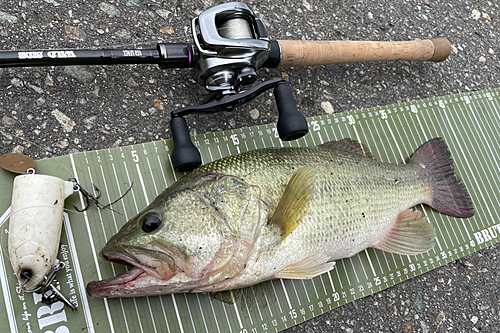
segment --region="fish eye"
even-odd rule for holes
[[[162,222],[162,220],[155,214],[149,214],[143,219],[142,230],[149,233],[159,228]]]

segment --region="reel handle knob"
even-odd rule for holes
[[[201,159],[201,154],[191,141],[187,124],[183,117],[178,116],[171,118],[170,125],[172,132],[174,146],[171,157],[174,169],[181,172],[190,171],[200,166],[202,162]]]
[[[308,125],[305,118],[297,109],[290,87],[285,82],[280,82],[274,89],[274,94],[279,113],[277,128],[280,139],[284,141],[288,141],[295,140],[307,134],[308,132]]]

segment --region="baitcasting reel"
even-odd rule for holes
[[[190,106],[171,112],[172,119],[170,123],[174,144],[172,155],[172,162],[175,169],[179,171],[189,171],[201,165],[201,155],[190,139],[188,128],[183,116],[193,113],[211,113],[221,111],[232,111],[236,106],[247,102],[269,89],[274,88],[274,94],[279,112],[278,133],[281,139],[286,141],[294,140],[303,136],[308,133],[308,126],[304,117],[297,109],[290,88],[283,79],[271,80],[260,84],[248,90],[240,92],[242,86],[253,84],[257,77],[257,69],[264,65],[266,61],[279,63],[279,53],[271,54],[272,47],[266,30],[261,20],[256,19],[252,11],[244,3],[228,3],[211,8],[192,20],[192,32],[197,51],[197,61],[194,67],[194,79],[209,91],[209,95],[204,104],[196,106]]]

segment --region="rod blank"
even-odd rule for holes
[[[106,49],[102,50],[47,50],[25,51],[16,51],[0,52],[0,68],[5,67],[23,67],[46,66],[94,65],[132,64],[160,64],[160,55],[158,49],[136,50],[121,50]]]

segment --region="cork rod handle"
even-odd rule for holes
[[[345,63],[369,62],[403,60],[416,61],[432,61],[437,62],[444,61],[449,55],[451,51],[451,43],[445,38],[435,38],[437,39],[414,41],[390,42],[366,41],[312,41],[278,40],[281,50],[281,61],[278,67],[293,67],[323,65]]]

